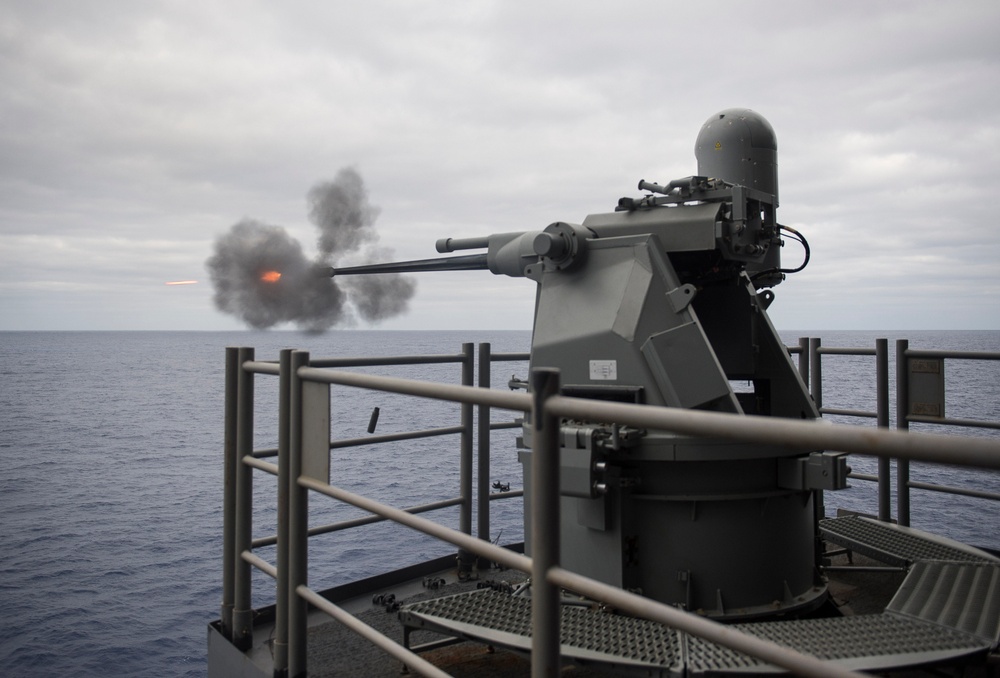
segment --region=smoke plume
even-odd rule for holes
[[[312,187],[307,194],[310,220],[321,230],[317,245],[322,256],[329,257],[337,253],[357,250],[361,245],[379,239],[372,227],[380,211],[369,204],[367,193],[360,175],[353,168],[345,168],[340,171],[334,181],[320,183]]]
[[[342,278],[342,283],[358,313],[364,320],[371,322],[398,314],[406,310],[409,299],[414,295],[416,284],[412,277],[397,275],[361,275]],[[385,261],[392,258],[391,250],[380,248],[373,248],[369,253],[368,259]]]
[[[350,277],[341,285],[328,275],[327,269],[344,255],[355,253],[364,247],[370,257],[392,258],[391,250],[376,247],[378,236],[373,226],[379,210],[370,204],[363,181],[354,168],[341,169],[333,181],[318,183],[307,192],[309,218],[319,229],[316,258],[310,261],[301,246],[284,228],[250,219],[240,221],[215,241],[214,253],[206,262],[214,287],[214,303],[219,310],[236,316],[252,327],[260,329],[291,321],[306,331],[321,332],[336,325],[354,323],[356,315],[368,322],[376,322],[405,312],[415,291],[415,281],[397,274],[385,274]]]

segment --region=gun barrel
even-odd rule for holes
[[[488,268],[486,253],[473,255],[416,260],[335,268],[331,267],[329,271],[329,276],[348,275],[417,272],[440,271],[479,270]]]
[[[444,238],[436,241],[436,250],[440,253],[447,253],[460,250],[475,249],[487,249],[490,245],[490,239],[488,235],[484,237],[462,238]]]

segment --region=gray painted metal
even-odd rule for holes
[[[722,111],[710,117],[703,125],[695,143],[695,153],[698,163],[698,173],[703,176],[715,177],[731,183],[753,188],[774,196],[774,205],[778,206],[777,145],[775,132],[766,119],[749,109],[732,108]]]
[[[899,338],[896,342],[896,363],[895,367],[896,385],[896,427],[898,431],[909,431],[908,415],[909,407],[909,372],[905,356],[908,349],[908,340]],[[910,473],[909,460],[905,458],[898,458],[897,463],[897,521],[900,526],[910,526],[910,496],[909,491]]]
[[[615,667],[662,671],[679,676],[682,669],[680,634],[656,622],[600,611],[584,606],[563,605],[560,611],[560,653],[568,659],[597,662]],[[532,598],[484,589],[430,600],[403,607],[399,616],[404,626],[503,646],[526,652],[532,651],[531,615]]]
[[[460,495],[463,501],[460,510],[460,530],[467,534],[472,535],[472,520],[473,498],[472,482],[474,427],[474,412],[472,403],[464,403],[460,405],[461,413],[460,456],[459,472],[460,484]],[[461,364],[461,383],[465,386],[472,387],[475,382],[475,344],[466,342],[461,346],[464,359]]]
[[[986,651],[988,646],[985,642],[956,630],[921,621],[888,614],[737,625],[733,629],[787,647],[791,647],[825,661],[834,662],[846,668],[869,671],[905,667],[957,659]],[[687,667],[690,675],[711,674],[753,674],[779,672],[776,668],[756,659],[692,637],[687,646]]]
[[[920,560],[938,560],[1000,563],[1000,559],[973,547],[923,531],[874,520],[862,516],[851,515],[819,521],[819,530],[827,540],[891,565],[908,566]]]
[[[531,631],[536,643],[532,657],[532,678],[543,678],[558,675],[560,664],[559,640],[560,636],[560,615],[559,588],[547,580],[548,571],[560,563],[560,507],[558,494],[549,489],[559,487],[560,466],[559,419],[546,410],[545,405],[547,399],[558,393],[560,385],[558,370],[535,369],[530,377],[533,392],[532,425],[535,453],[532,461],[531,474],[536,481],[531,498],[536,510],[531,522],[533,536],[531,536],[533,596],[535,610],[531,618]]]
[[[235,496],[236,480],[235,476],[237,460],[236,445],[238,419],[237,399],[239,364],[239,350],[235,347],[227,347],[226,352],[223,456],[224,456],[223,505],[222,600],[220,610],[220,631],[227,639],[232,640],[232,617],[235,595],[235,556],[236,505]]]
[[[883,614],[846,617],[738,624],[729,628],[852,670],[883,670],[955,660],[995,648],[1000,637],[1000,564],[990,563],[925,561],[916,564]],[[604,609],[585,605],[565,605],[562,610],[561,654],[569,658],[603,663],[620,668],[645,669],[648,675],[754,674],[780,672],[779,668],[734,649],[652,621],[614,614]],[[404,626],[528,651],[532,648],[530,628],[531,599],[485,589],[417,603],[403,607],[399,617]],[[828,664],[824,672],[832,673],[836,666]]]
[[[410,668],[414,669],[421,675],[433,678],[448,678],[449,674],[441,670],[421,657],[375,630],[341,608],[304,586],[299,586],[295,593],[303,599],[355,632],[362,636],[394,657],[402,661]]]
[[[487,405],[477,405],[477,485],[476,493],[477,509],[477,536],[482,540],[492,541],[490,533],[490,502],[491,432],[490,409]],[[491,346],[487,341],[478,345],[479,356],[477,378],[478,388],[491,389],[491,369],[492,365]]]
[[[889,411],[888,358],[888,340],[880,337],[876,342],[876,409],[877,419],[876,423],[879,428],[888,429],[890,425]],[[882,521],[889,521],[891,517],[890,459],[881,456],[878,461],[878,518]]]
[[[241,367],[245,362],[253,360],[255,351],[251,348],[240,348],[239,353],[239,369],[237,383],[237,403],[238,419],[234,478],[235,484],[235,509],[236,520],[234,534],[234,600],[232,630],[232,640],[237,647],[244,650],[249,649],[252,638],[253,612],[251,606],[251,568],[249,563],[242,558],[242,554],[250,550],[252,538],[253,488],[253,476],[250,467],[243,461],[245,457],[252,459],[253,435],[254,374]]]
[[[939,626],[954,628],[986,642],[991,649],[996,649],[1000,638],[1000,559],[992,562],[922,561],[915,563],[898,591],[886,608],[887,612],[923,620]]]
[[[289,386],[290,411],[289,422],[289,453],[288,476],[278,480],[288,484],[288,511],[286,516],[288,537],[288,576],[287,580],[288,620],[288,660],[287,675],[293,678],[305,675],[307,670],[307,654],[306,649],[308,607],[306,601],[296,593],[297,587],[308,585],[308,492],[297,481],[303,474],[303,380],[300,373],[304,366],[309,364],[309,353],[304,351],[292,351],[289,368],[290,381]]]

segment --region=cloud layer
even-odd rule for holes
[[[814,251],[811,266],[779,287],[771,313],[780,329],[1000,328],[1000,247],[989,212],[1000,175],[1000,49],[994,46],[1000,6],[984,2],[813,5],[787,1],[754,8],[728,0],[711,6],[628,2],[408,3],[377,0],[364,3],[88,3],[52,11],[44,3],[6,2],[0,15],[0,329],[227,329],[244,322],[215,308],[203,265],[232,224],[281,224],[309,263],[342,243],[317,241],[313,224],[327,207],[305,191],[343,166],[357,166],[379,206],[378,241],[404,259],[432,257],[435,239],[539,228],[557,220],[579,222],[588,213],[608,210],[642,178],[663,182],[694,173],[693,143],[702,122],[716,111],[735,106],[752,108],[767,117],[778,134],[782,221],[805,233]],[[383,327],[528,328],[531,322],[532,284],[474,272],[425,274],[408,311]],[[358,299],[355,315],[381,314],[390,295],[343,288],[340,292]],[[164,287],[163,280],[200,279],[199,285]],[[375,256],[365,240],[355,257]]]

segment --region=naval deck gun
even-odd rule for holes
[[[331,269],[330,276],[481,269],[500,275],[529,278],[537,283],[530,367],[559,368],[562,393],[569,396],[759,416],[817,420],[818,412],[766,313],[787,270],[780,266],[781,230],[774,213],[778,205],[776,138],[767,120],[750,110],[730,109],[711,117],[702,127],[695,146],[698,174],[662,184],[640,181],[644,196],[621,198],[612,212],[589,215],[579,223],[556,222],[540,230],[437,241],[438,253],[486,249],[479,254]],[[634,430],[566,420],[561,424],[561,562],[569,570],[716,618],[735,620],[807,612],[823,604],[828,594],[820,574],[816,519],[821,516],[817,490],[846,487],[846,457],[828,452],[690,438],[665,431]],[[519,457],[524,467],[525,516],[531,516],[531,426],[525,424]]]

